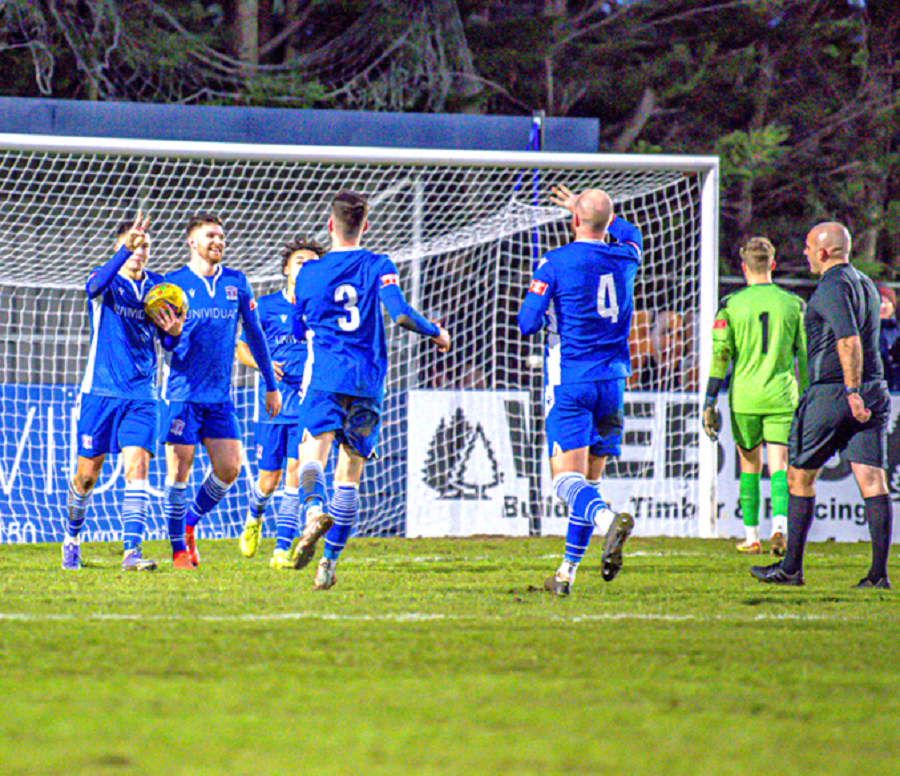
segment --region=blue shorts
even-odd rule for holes
[[[367,459],[373,455],[380,431],[381,405],[377,399],[308,389],[303,399],[300,410],[300,426],[303,432],[315,436],[331,431],[335,431],[337,441],[348,446],[358,454]]]
[[[118,454],[125,447],[140,447],[154,454],[156,445],[157,402],[153,400],[124,399],[87,394],[79,394],[77,414],[78,456],[92,458],[109,453]]]
[[[267,421],[257,421],[255,428],[255,434],[257,467],[261,471],[279,471],[283,469],[287,458],[297,459],[300,439],[300,428],[298,423],[275,423]]]
[[[545,429],[550,456],[562,452],[589,447],[592,454],[617,456],[621,455],[621,445],[623,426],[624,379],[607,380],[563,385],[545,389]]]
[[[184,402],[174,401],[168,404],[162,428],[166,444],[177,444],[195,445],[205,439],[240,439],[240,434],[235,407],[232,401],[216,403]]]

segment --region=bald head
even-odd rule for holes
[[[831,265],[849,261],[852,244],[852,238],[846,227],[836,222],[824,222],[815,226],[807,235],[805,251],[811,270],[815,274],[820,274]]]
[[[576,221],[576,233],[580,236],[599,238],[604,235],[613,215],[613,207],[611,199],[604,191],[597,189],[589,189],[580,194],[577,198],[574,207],[574,213]]]
[[[818,247],[827,250],[829,259],[834,259],[838,258],[849,259],[852,240],[849,232],[842,224],[835,222],[826,222],[818,224],[812,231],[811,238],[816,241]]]

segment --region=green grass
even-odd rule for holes
[[[311,591],[312,568],[299,572],[269,571],[270,539],[251,562],[239,557],[236,541],[202,542],[203,564],[197,571],[123,574],[116,545],[86,545],[84,556],[91,566],[76,574],[60,571],[58,546],[4,546],[0,560],[0,773],[10,775],[200,774],[609,774],[626,776],[779,774],[895,776],[900,772],[900,592],[850,590],[868,566],[868,545],[811,545],[804,588],[774,588],[753,582],[729,541],[636,539],[627,546],[625,570],[611,585],[601,581],[596,551],[582,565],[572,597],[558,600],[536,589],[558,562],[562,539],[372,540],[352,540],[338,569],[339,585],[327,592]],[[163,545],[149,543],[145,555],[168,558]]]

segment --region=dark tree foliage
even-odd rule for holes
[[[725,264],[737,269],[737,244],[749,234],[765,233],[777,244],[782,269],[804,274],[801,248],[806,229],[821,218],[844,220],[854,234],[856,259],[872,274],[892,276],[900,264],[900,10],[897,0],[352,0],[222,0],[120,0],[10,0],[0,4],[0,95],[414,111],[473,112],[527,115],[540,108],[552,116],[587,116],[601,119],[600,151],[627,153],[719,154],[722,161],[721,235]]]

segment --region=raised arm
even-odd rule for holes
[[[427,320],[407,302],[403,293],[399,286],[399,278],[395,267],[390,262],[385,261],[379,288],[379,299],[387,310],[393,321],[402,327],[417,334],[429,337],[437,345],[439,352],[448,352],[450,347],[450,337],[448,332],[436,323]]]
[[[634,260],[640,263],[643,257],[642,235],[637,227],[620,216],[614,214],[606,230],[614,246],[623,248],[613,254],[619,257]],[[550,201],[568,210],[574,214],[579,195],[563,185],[556,185],[551,188]]]
[[[609,235],[622,250],[623,256],[640,262],[643,257],[642,235],[637,227],[619,216],[614,216],[607,230]]]
[[[544,319],[549,307],[555,285],[555,277],[550,262],[545,258],[540,261],[517,316],[518,327],[523,336],[529,336],[538,332],[544,326]]]
[[[139,211],[137,218],[131,229],[125,234],[122,244],[109,260],[103,265],[91,273],[86,284],[86,292],[91,299],[103,293],[109,286],[119,271],[137,248],[144,244],[146,232],[150,219],[143,219],[143,214]]]
[[[120,270],[133,253],[122,244],[109,260],[90,274],[86,284],[86,291],[90,299],[97,297],[107,289]]]

